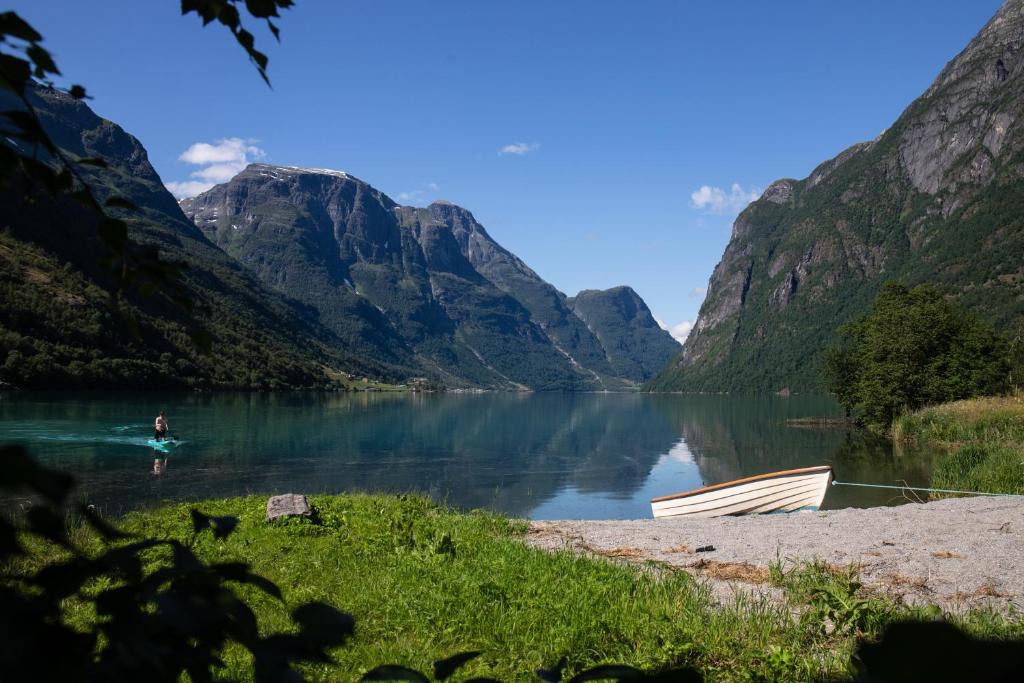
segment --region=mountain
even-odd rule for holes
[[[626,375],[616,369],[594,331],[571,308],[566,297],[493,240],[468,210],[443,201],[424,208],[402,206],[360,179],[341,171],[253,163],[233,179],[181,204],[183,210],[210,239],[255,273],[265,284],[316,309],[322,322],[350,348],[369,354],[387,354],[388,361],[454,386],[544,390],[597,390],[629,387],[651,376],[637,373],[648,362],[637,359]]]
[[[824,163],[803,180],[778,179],[736,219],[728,246],[711,276],[707,296],[694,327],[679,356],[647,386],[654,391],[749,391],[821,389],[819,352],[833,340],[838,326],[865,313],[882,283],[894,279],[913,285],[927,282],[937,286],[953,300],[1004,330],[1024,320],[1024,0],[1010,0],[893,125],[872,141],[857,144]]]
[[[56,90],[39,87],[28,93],[45,129],[69,158],[101,157],[109,167],[79,165],[78,170],[102,202],[116,194],[137,204],[139,212],[123,212],[132,241],[158,248],[163,259],[184,262],[184,295],[196,305],[189,314],[160,293],[145,296],[136,286],[112,302],[111,278],[99,264],[105,252],[95,233],[95,216],[70,199],[57,199],[20,178],[0,193],[0,381],[22,387],[165,388],[335,388],[343,372],[388,376],[389,368],[375,359],[347,352],[336,337],[316,321],[316,312],[274,292],[207,239],[184,215],[150,164],[143,145],[115,124],[97,116],[82,102]],[[199,353],[189,337],[197,329],[214,336],[210,353]]]
[[[497,244],[467,210],[446,202],[438,202],[426,209],[449,227],[465,256],[476,269],[497,287],[517,300],[527,309],[558,351],[576,367],[584,369],[597,388],[618,388],[631,382],[625,375],[617,377],[608,355],[593,331],[574,313],[564,294],[542,279],[520,259]],[[674,343],[670,335],[665,334],[669,341]],[[670,353],[665,358],[665,362],[672,357]]]
[[[625,285],[605,290],[583,290],[566,303],[593,333],[604,350],[615,375],[640,384],[655,375],[679,350],[679,344],[659,326],[645,303],[633,289]]]

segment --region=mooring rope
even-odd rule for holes
[[[843,482],[832,480],[832,486],[840,485],[900,490],[924,491],[928,492],[954,494],[986,496],[1005,497],[1017,497],[1024,498],[1023,494],[995,493],[966,491],[932,488],[918,487],[914,487],[903,485],[890,485]]]

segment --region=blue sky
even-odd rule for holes
[[[276,45],[264,27],[250,25],[270,59],[268,90],[225,29],[180,16],[176,0],[105,0],[101,3],[60,0],[33,0],[8,3],[42,33],[68,80],[86,85],[96,112],[117,122],[142,141],[162,179],[180,190],[230,174],[233,165],[253,160],[346,170],[403,202],[422,205],[441,197],[469,208],[496,239],[566,293],[629,283],[643,296],[659,319],[680,331],[695,319],[709,277],[727,242],[732,220],[743,204],[777,177],[804,177],[818,164],[855,142],[873,138],[894,120],[999,8],[999,0],[957,0],[730,2],[450,2],[301,0],[281,18],[282,44]]]

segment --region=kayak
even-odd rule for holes
[[[164,440],[148,439],[147,445],[155,449],[164,450],[164,451],[176,448],[184,442],[177,440]]]

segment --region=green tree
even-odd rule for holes
[[[826,383],[842,405],[862,422],[873,429],[887,429],[899,414],[925,405],[1002,392],[1008,389],[1010,381],[1009,345],[993,329],[948,301],[934,287],[920,286],[910,289],[897,282],[888,282],[883,287],[868,315],[840,328],[840,341],[826,351],[824,360]]]

